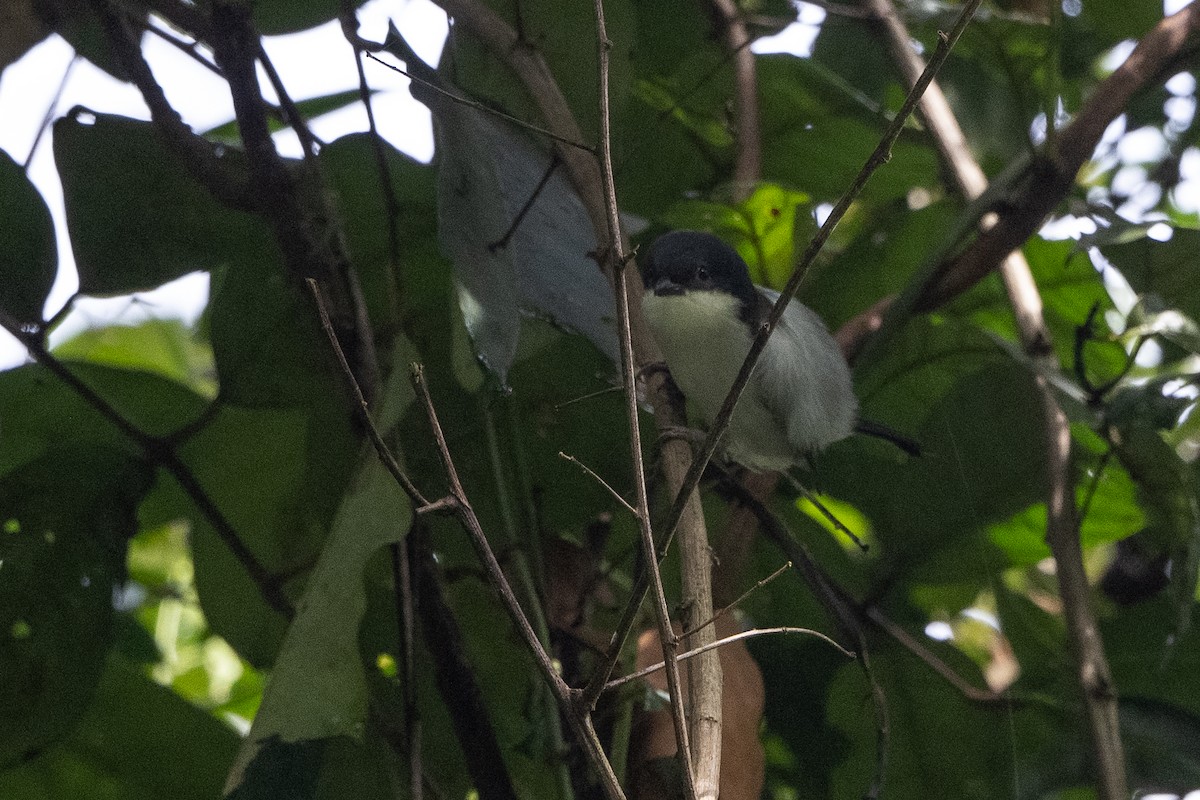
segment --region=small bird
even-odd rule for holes
[[[673,378],[708,425],[717,415],[750,349],[753,340],[780,293],[752,284],[747,265],[734,249],[714,235],[695,231],[676,231],[662,235],[652,243],[642,263],[644,281],[643,312]],[[879,425],[860,422],[849,368],[837,343],[815,311],[792,299],[778,323],[738,403],[723,440],[727,457],[754,471],[785,471],[795,465],[810,466],[811,457],[857,430],[890,439],[912,454],[917,445],[888,433]]]

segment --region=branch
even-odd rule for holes
[[[734,59],[735,132],[736,154],[734,169],[734,197],[744,201],[761,175],[761,133],[755,56],[750,47],[752,41],[735,0],[711,0],[724,34],[727,47]]]
[[[232,525],[208,495],[190,469],[179,457],[171,443],[171,437],[159,438],[146,433],[136,426],[50,352],[43,341],[41,329],[30,331],[0,310],[0,326],[19,339],[36,361],[52,373],[87,404],[94,409],[140,450],[148,462],[167,471],[176,481],[246,571],[267,604],[280,615],[290,619],[294,610],[277,577],[268,571],[258,558],[241,539]]]
[[[1048,458],[1047,541],[1053,552],[1072,653],[1077,665],[1099,777],[1100,796],[1106,800],[1119,800],[1128,796],[1124,756],[1119,727],[1117,703],[1112,678],[1092,611],[1078,530],[1070,452],[1071,436],[1069,424],[1043,374],[1035,376],[1043,407]],[[968,150],[966,140],[944,95],[936,85],[930,85],[919,110],[928,131],[933,137],[945,169],[963,196],[972,201],[983,194],[988,184],[985,175]],[[1033,359],[1056,362],[1051,345],[1051,336],[1043,317],[1042,301],[1024,254],[1014,250],[1003,257],[1000,269],[1025,352]],[[920,66],[920,57],[911,49],[908,33],[889,0],[868,0],[868,6],[878,14],[889,48],[907,82],[912,82]],[[1057,183],[1071,185],[1083,158],[1089,157],[1108,123],[1086,122],[1083,114],[1071,127],[1076,131],[1089,131],[1090,144],[1084,150],[1079,140],[1057,142],[1080,161],[1069,169],[1069,179]],[[955,683],[971,699],[981,699],[972,685]],[[981,239],[988,234],[990,217],[985,217]],[[942,674],[952,681],[958,674],[948,670]]]
[[[327,192],[318,170],[311,166],[286,162],[275,149],[256,70],[262,42],[253,26],[248,6],[228,0],[213,3],[211,41],[215,59],[227,77],[252,180],[256,212],[269,222],[284,258],[286,274],[302,291],[304,278],[316,278],[326,293],[332,323],[363,394],[371,400],[379,389],[379,373],[374,344],[360,285],[345,250],[344,236],[336,226],[337,215],[328,206]]]
[[[403,702],[406,739],[409,755],[410,800],[423,800],[422,783],[423,770],[422,759],[422,724],[417,701],[414,638],[414,619],[413,574],[409,552],[410,538],[408,542],[394,542],[389,545],[398,631],[399,670]],[[439,630],[439,636],[445,634]]]
[[[461,744],[468,771],[483,800],[508,800],[517,798],[475,674],[465,649],[461,629],[443,593],[439,568],[428,543],[428,523],[417,518],[404,545],[409,554],[413,572],[416,603],[425,642],[435,665],[434,676],[438,691],[447,709],[456,737]]]
[[[412,364],[412,383],[422,403],[432,430],[437,450],[449,484],[449,491],[444,507],[453,514],[467,533],[472,545],[484,567],[488,582],[498,596],[517,632],[558,704],[559,708],[574,730],[584,748],[585,756],[601,780],[606,796],[611,800],[624,800],[623,792],[599,741],[589,717],[575,701],[576,695],[560,676],[554,662],[546,651],[520,605],[492,549],[462,486],[425,382],[423,368],[417,364]]]
[[[248,211],[253,207],[249,182],[240,170],[231,169],[229,163],[218,158],[211,144],[193,132],[170,104],[144,58],[137,40],[123,18],[110,6],[110,0],[91,0],[107,39],[120,63],[142,95],[157,129],[168,147],[174,151],[190,174],[218,200],[229,208]]]
[[[1119,727],[1116,689],[1090,602],[1089,585],[1083,562],[1072,474],[1070,425],[1045,377],[1039,374],[1036,378],[1043,404],[1047,439],[1049,484],[1046,541],[1054,556],[1070,649],[1075,662],[1082,691],[1098,774],[1098,789],[1101,800],[1123,800],[1129,796]]]
[[[855,658],[855,654],[847,650],[825,634],[808,628],[786,626],[744,631],[715,641],[700,647],[676,655],[677,663],[687,660],[731,643],[765,635],[784,634],[801,634],[813,636],[823,640],[851,659]],[[615,689],[664,669],[666,662],[660,662],[646,668],[610,681],[606,685],[605,691]]]
[[[598,44],[600,119],[600,149],[607,236],[596,240],[607,243],[602,249],[614,287],[621,363],[640,539],[654,599],[655,614],[666,670],[667,685],[680,765],[687,798],[715,798],[719,787],[721,670],[716,655],[703,659],[697,672],[689,673],[692,725],[689,730],[676,657],[678,645],[664,591],[650,519],[641,446],[640,424],[626,273],[627,266],[621,232],[612,166],[609,96],[609,54],[612,44],[607,35],[602,0],[595,1]],[[706,540],[681,549],[684,606],[694,627],[693,608],[699,608],[700,620],[712,615],[710,560]],[[697,739],[697,756],[693,763],[691,741]],[[712,631],[701,635],[711,642]],[[687,540],[690,545],[696,538],[689,536]]]

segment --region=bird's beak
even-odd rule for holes
[[[652,287],[653,293],[657,296],[676,296],[684,294],[684,287],[668,278],[661,278]]]

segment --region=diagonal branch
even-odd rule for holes
[[[609,800],[624,800],[624,794],[600,743],[587,713],[576,701],[576,694],[564,681],[526,616],[493,551],[461,483],[425,382],[423,368],[415,363],[412,367],[412,383],[423,406],[432,431],[437,450],[449,484],[449,493],[442,508],[454,515],[469,537],[472,545],[484,567],[489,584],[499,598],[524,645],[533,658],[542,677],[583,746],[586,758],[601,780],[604,791]]]
[[[242,540],[229,521],[209,496],[191,470],[175,451],[172,437],[161,438],[145,433],[74,373],[46,348],[41,328],[31,332],[0,310],[0,326],[19,339],[36,361],[52,373],[86,403],[94,409],[140,450],[148,462],[167,471],[176,481],[246,571],[269,606],[283,617],[290,618],[295,611],[283,590],[279,577],[272,574]]]
[[[1044,376],[1035,377],[1043,405],[1048,458],[1047,541],[1053,552],[1071,648],[1076,663],[1092,740],[1094,759],[1098,766],[1100,796],[1106,800],[1117,800],[1128,796],[1124,756],[1119,729],[1117,702],[1113,681],[1091,607],[1078,530],[1070,454],[1071,435],[1068,422]],[[944,167],[961,194],[971,201],[983,194],[987,186],[986,176],[972,156],[948,101],[935,83],[923,96],[918,112],[935,142]],[[1025,351],[1033,360],[1054,361],[1050,333],[1043,318],[1041,298],[1028,263],[1020,251],[1012,251],[998,265]],[[890,0],[868,0],[868,5],[876,14],[893,58],[908,84],[913,82],[922,62],[910,45],[909,35]],[[1087,157],[1077,142],[1072,142],[1068,151],[1076,157]],[[983,222],[985,236],[992,220],[990,215]],[[1078,164],[1070,173],[1071,183]]]

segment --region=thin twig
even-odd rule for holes
[[[852,531],[822,502],[818,496],[806,487],[788,472],[783,472],[783,476],[801,495],[805,499],[815,507],[828,522],[832,525],[834,529],[844,535],[863,552],[868,551],[869,546],[865,543]]]
[[[364,52],[368,58],[455,102],[505,120],[517,126],[566,145],[594,154],[595,150],[589,145],[519,119],[497,109],[445,89],[412,73],[411,71],[386,62],[370,52]]]
[[[409,497],[420,513],[428,513],[431,505],[402,469],[383,439],[371,416],[369,405],[347,360],[330,320],[320,288],[314,278],[306,278],[306,284],[315,304],[323,330],[330,344],[347,385],[354,399],[354,412],[367,432],[381,462]]]
[[[370,52],[369,43],[358,35],[356,10],[352,0],[341,0],[340,17],[344,36],[353,49],[355,57],[355,64],[359,82],[358,90],[360,99],[366,111],[368,122],[368,131],[378,170],[387,226],[389,263],[392,270],[393,280],[389,287],[392,303],[398,305],[401,300],[399,289],[400,259],[400,233],[399,228],[400,206],[393,188],[394,184],[384,142],[378,130],[370,86],[366,75],[363,57]]]
[[[306,121],[288,92],[279,73],[275,68],[266,51],[260,38],[257,60],[262,66],[279,100],[284,119],[300,140],[303,157],[310,162],[317,156],[317,142]]]
[[[149,23],[151,19],[147,19],[144,29],[187,55],[203,67],[219,77],[224,78],[223,73],[217,65],[199,53],[197,47],[199,43],[194,40],[190,43],[186,42],[157,26]]]
[[[689,729],[683,702],[682,687],[675,657],[679,643],[673,629],[659,569],[649,511],[641,444],[639,411],[626,279],[626,267],[612,165],[609,96],[609,56],[612,44],[607,35],[603,1],[595,0],[595,14],[597,27],[600,116],[600,156],[608,236],[598,240],[613,278],[621,361],[640,539],[654,599],[654,607],[666,671],[669,700],[677,744],[677,753],[684,780],[685,797],[691,800],[716,795],[716,781],[705,782],[704,793],[695,773],[690,738],[698,728]],[[716,662],[716,710],[699,710],[697,692],[692,693],[693,722],[716,723],[715,745],[709,742],[705,749],[715,748],[717,759],[711,775],[718,775],[720,746],[720,666],[715,657],[701,662]],[[701,612],[701,619],[711,615],[711,577],[706,576],[699,593],[708,592],[708,605]],[[684,603],[701,601],[692,595],[698,588],[684,576]],[[703,560],[708,564],[707,542],[703,542]]]
[[[753,586],[733,601],[718,610],[698,627],[703,627],[714,624],[720,618],[730,612],[756,592],[768,585],[791,568],[793,564],[789,561],[768,576],[760,580]],[[691,635],[697,631],[693,630],[685,633],[685,635]]]
[[[472,545],[484,566],[488,582],[499,598],[524,645],[533,658],[543,679],[553,694],[562,712],[580,739],[587,760],[601,779],[605,793],[610,800],[624,800],[624,795],[589,718],[575,701],[575,695],[562,678],[522,609],[492,549],[462,486],[425,382],[423,368],[417,364],[412,364],[412,383],[422,404],[433,433],[436,448],[449,484],[453,512],[468,535]]]
[[[33,142],[22,165],[22,169],[27,173],[33,158],[46,132],[50,127],[56,115],[58,106],[75,65],[80,61],[81,57],[76,51],[72,56],[64,70],[53,97],[48,105]]]
[[[631,505],[609,484],[589,467],[575,457],[559,451],[559,457],[577,466],[603,488],[621,505],[635,517],[635,519],[639,517],[638,510]]]
[[[987,688],[979,688],[970,683],[930,650],[916,638],[890,619],[878,607],[872,606],[865,611],[868,618],[896,641],[916,656],[953,686],[967,699],[979,703],[994,703],[1008,701],[1007,696]]]
[[[680,662],[735,642],[766,635],[785,634],[801,634],[814,636],[823,640],[851,659],[857,658],[854,652],[847,650],[827,635],[811,629],[800,627],[784,626],[743,631],[677,655],[676,660]],[[633,673],[610,681],[605,685],[605,692],[643,678],[665,668],[665,662],[660,662]]]
[[[550,162],[539,181],[513,219],[505,233],[496,241],[489,244],[486,248],[492,253],[507,247],[512,238],[555,172],[560,163],[556,153],[552,153]]]

